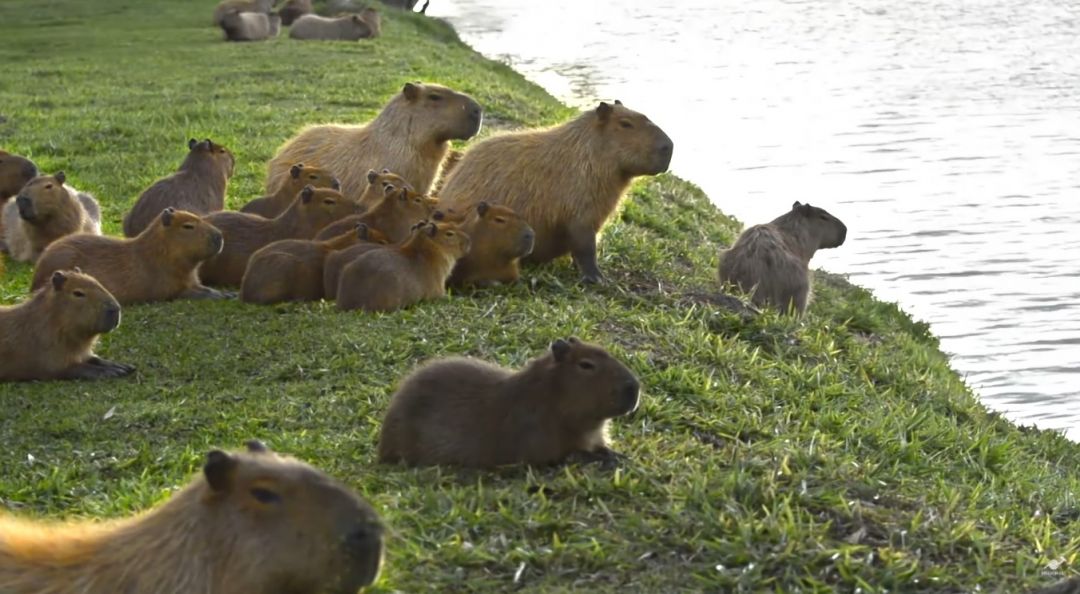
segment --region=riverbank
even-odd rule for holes
[[[731,241],[740,225],[717,210],[697,188],[669,175],[636,184],[625,207],[604,233],[600,264],[611,282],[583,288],[569,262],[529,271],[518,285],[465,293],[389,315],[341,314],[326,304],[262,307],[231,303],[178,303],[126,308],[121,327],[102,341],[101,355],[138,366],[135,379],[101,383],[0,385],[0,499],[3,507],[28,515],[113,517],[148,508],[192,476],[205,450],[254,438],[317,464],[366,495],[392,527],[386,570],[374,591],[734,591],[823,591],[1016,592],[1075,573],[1080,447],[1053,433],[1019,429],[981,407],[952,370],[924,325],[837,277],[820,275],[816,300],[802,322],[767,315],[748,319],[710,303],[717,246]],[[233,149],[239,163],[228,193],[231,208],[261,193],[265,163],[279,144],[305,122],[367,120],[405,80],[437,81],[474,95],[487,109],[486,131],[559,122],[573,113],[516,73],[469,50],[446,25],[418,16],[388,13],[382,38],[370,43],[222,43],[209,22],[213,2],[19,1],[0,6],[0,61],[7,65],[0,87],[0,147],[32,156],[46,172],[64,168],[71,182],[102,200],[107,232],[118,233],[122,214],[144,186],[177,167],[188,137],[209,137]],[[607,345],[640,375],[645,392],[639,412],[613,424],[614,448],[630,457],[618,471],[576,466],[487,473],[377,466],[373,450],[380,420],[395,380],[418,362],[433,356],[464,353],[518,366],[567,333]],[[8,304],[24,296],[30,268],[10,265],[0,296]]]

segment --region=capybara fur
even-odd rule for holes
[[[438,178],[432,191],[432,194],[438,196],[441,190],[450,174],[460,161],[464,154],[462,151],[451,149],[442,163]]]
[[[520,276],[519,261],[531,252],[534,240],[534,233],[531,227],[511,209],[481,201],[473,207],[457,222],[452,218],[446,219],[441,211],[436,211],[435,218],[455,221],[470,238],[471,247],[467,255],[458,260],[448,281],[451,286],[484,285],[516,282]]]
[[[215,26],[220,26],[224,17],[228,14],[238,12],[252,12],[269,14],[273,8],[274,0],[222,0],[215,9],[213,22]]]
[[[247,41],[262,41],[278,35],[282,21],[280,15],[257,12],[230,12],[223,16],[220,25],[224,32],[226,41],[242,42]]]
[[[359,199],[359,205],[362,211],[367,212],[380,203],[384,197],[391,194],[390,190],[395,190],[401,188],[405,188],[415,192],[415,188],[400,176],[385,168],[381,172],[377,172],[373,169],[368,171],[367,176],[368,185]]]
[[[291,26],[295,20],[302,16],[313,12],[312,0],[287,0],[277,11],[281,19],[282,24],[286,26]]]
[[[189,152],[177,172],[156,181],[142,193],[123,221],[124,236],[133,237],[141,233],[167,206],[201,215],[223,209],[227,186],[235,165],[235,159],[228,149],[207,139],[200,141],[189,139]]]
[[[457,259],[468,253],[470,245],[469,237],[454,224],[426,222],[417,225],[411,237],[402,245],[369,251],[342,268],[337,291],[337,305],[340,310],[391,311],[405,307],[426,299],[433,299],[445,296],[445,283]]]
[[[39,176],[24,185],[15,198],[4,205],[4,242],[14,260],[30,262],[36,261],[47,246],[58,239],[76,233],[100,234],[100,208],[96,200],[89,194],[77,191],[66,183],[65,173],[61,171],[51,176]]]
[[[0,151],[0,203],[11,197],[16,195],[25,184],[39,175],[38,168],[32,161],[24,157]]]
[[[105,360],[94,355],[93,348],[99,336],[116,328],[120,324],[121,308],[115,297],[92,277],[77,271],[54,271],[49,277],[50,282],[36,291],[23,303],[9,307],[0,306],[0,381],[115,378],[134,372],[134,367]],[[3,558],[4,531],[0,528],[0,592],[9,593],[4,587]]]
[[[372,28],[360,14],[350,14],[334,17],[326,17],[314,14],[306,14],[299,17],[294,21],[289,33],[290,38],[300,40],[335,40],[354,41],[374,37]]]
[[[207,454],[201,473],[159,506],[133,517],[105,522],[52,523],[0,516],[0,593],[17,594],[354,594],[376,581],[383,558],[384,525],[373,508],[345,486],[319,470],[294,458],[278,455],[257,441],[249,441],[245,451],[228,453],[214,449]]]
[[[803,314],[811,296],[811,278],[808,263],[818,249],[839,247],[846,239],[846,225],[823,209],[795,202],[791,210],[767,224],[755,225],[745,230],[731,247],[720,254],[719,276],[720,282],[737,286],[743,292],[751,295],[751,299],[757,306],[768,306],[787,312],[793,307],[798,314]]]
[[[291,207],[276,218],[270,219],[251,214],[228,211],[216,212],[204,217],[209,223],[221,229],[225,239],[223,251],[202,264],[199,274],[205,285],[240,287],[250,257],[259,249],[274,242],[286,239],[312,239],[323,227],[357,212],[356,203],[330,188],[317,189],[306,185],[296,196]]]
[[[367,228],[367,239],[359,241],[349,247],[329,253],[323,263],[323,294],[325,299],[335,299],[341,273],[344,268],[360,256],[372,250],[386,247],[391,242],[376,229]],[[362,223],[358,225],[367,226]]]
[[[361,223],[380,231],[393,243],[398,243],[408,238],[415,223],[430,218],[434,211],[437,203],[434,199],[414,192],[405,187],[397,188],[386,186],[384,190],[385,198],[368,211],[341,220],[325,228],[316,235],[316,239],[326,239],[337,236]]]
[[[427,194],[453,139],[471,139],[481,128],[482,110],[479,104],[469,96],[435,84],[408,83],[387,104],[375,119],[363,125],[324,124],[306,128],[282,146],[268,166],[268,188],[276,188],[288,174],[291,164],[299,162],[313,164],[334,172],[340,177],[343,194],[355,198],[361,196],[368,184],[366,171],[385,168],[396,173],[409,182],[416,191]]]
[[[670,138],[644,115],[630,110],[617,101],[613,105],[604,102],[566,123],[552,128],[499,135],[480,142],[471,147],[451,173],[439,194],[444,206],[461,210],[487,196],[500,196],[503,204],[521,215],[536,232],[535,249],[526,261],[543,263],[570,252],[585,281],[598,282],[603,277],[596,261],[597,235],[633,179],[638,176],[658,174],[667,170],[674,146]]]
[[[451,465],[486,468],[509,464],[547,465],[561,462],[573,456],[587,460],[614,461],[618,455],[608,448],[606,432],[608,419],[634,412],[639,402],[639,383],[632,371],[600,347],[572,338],[554,341],[547,353],[527,363],[523,369],[514,371],[474,359],[456,357],[431,361],[406,376],[392,398],[382,426],[378,448],[380,463],[404,462],[409,465]]]
[[[77,268],[93,276],[123,304],[164,301],[181,298],[202,299],[221,299],[227,296],[200,284],[196,272],[199,265],[222,249],[223,240],[221,232],[194,213],[166,208],[139,236],[127,239],[80,234],[70,235],[49,245],[39,260],[32,283],[33,289],[42,288],[53,271]]]
[[[328,171],[320,168],[297,163],[292,166],[289,171],[290,175],[283,182],[272,194],[251,200],[241,208],[240,212],[254,214],[268,218],[276,217],[288,209],[304,186],[310,185],[315,188],[328,188],[340,190],[340,183],[336,177]]]
[[[381,16],[378,10],[373,7],[365,7],[360,13],[361,19],[369,26],[370,32],[369,38],[373,38],[381,36]]]

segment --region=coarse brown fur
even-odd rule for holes
[[[462,151],[451,149],[444,160],[440,169],[439,176],[431,193],[435,196],[438,196],[444,186],[446,181],[450,174],[459,163],[464,155]]]
[[[244,452],[226,453],[217,449],[208,453],[201,474],[159,506],[131,518],[102,522],[57,523],[25,520],[0,515],[0,592],[15,594],[353,594],[376,581],[382,562],[384,528],[375,509],[345,486],[309,464],[271,452],[259,442],[251,441]]]
[[[39,175],[38,167],[30,160],[24,157],[0,151],[0,204],[9,198],[16,195],[25,184]]]
[[[752,301],[759,306],[771,306],[786,312],[792,307],[799,314],[803,313],[811,298],[811,279],[808,263],[818,249],[833,248],[842,245],[846,238],[846,225],[823,209],[795,202],[790,211],[767,224],[756,225],[744,231],[730,248],[722,252],[718,271],[720,282],[734,284],[742,291],[751,295]]]
[[[534,233],[531,227],[511,209],[481,201],[466,214],[458,224],[470,236],[471,246],[469,253],[457,262],[448,282],[451,286],[484,285],[516,282],[520,276],[519,261],[531,252],[534,240]],[[442,215],[441,211],[436,213],[436,220]]]
[[[313,12],[312,0],[288,0],[278,9],[278,13],[281,18],[283,25],[290,26],[296,19],[305,14],[309,14]]]
[[[369,211],[383,201],[384,197],[390,195],[392,191],[401,188],[405,188],[415,193],[415,188],[400,176],[385,168],[380,173],[373,169],[368,171],[367,176],[368,185],[359,199],[360,209],[365,212]]]
[[[323,298],[332,300],[336,299],[341,271],[349,264],[361,256],[373,250],[387,247],[390,243],[388,239],[377,230],[368,228],[369,240],[361,241],[344,249],[332,252],[327,255],[323,263]]]
[[[235,12],[255,12],[268,14],[272,11],[274,0],[222,0],[215,9],[213,23],[216,26],[220,26],[225,15]]]
[[[36,261],[47,246],[61,237],[76,233],[100,234],[100,208],[97,202],[91,195],[77,191],[65,183],[66,175],[62,171],[50,176],[39,176],[24,185],[15,198],[4,205],[3,218],[6,222],[4,233],[4,243],[15,260],[30,262]]]
[[[220,25],[225,35],[225,40],[237,42],[254,41],[264,41],[279,34],[281,25],[280,15],[257,12],[238,12],[232,11],[223,16]]]
[[[409,237],[412,227],[418,222],[430,218],[437,205],[437,201],[431,198],[412,191],[406,187],[396,188],[387,184],[384,189],[385,196],[383,200],[367,211],[341,220],[325,228],[316,235],[316,239],[327,239],[338,235],[363,223],[369,227],[380,231],[393,243],[399,243]]]
[[[405,378],[391,400],[380,434],[378,457],[382,463],[404,462],[409,465],[454,465],[483,468],[518,463],[541,465],[561,462],[574,455],[589,459],[610,460],[618,456],[608,448],[606,436],[607,420],[635,411],[639,398],[639,382],[631,371],[600,347],[572,339],[554,341],[548,353],[529,362],[522,370],[513,371],[474,359],[452,358],[430,361]]]
[[[290,167],[290,175],[285,178],[283,182],[272,194],[251,200],[241,208],[240,212],[258,215],[267,218],[274,218],[284,212],[294,201],[298,193],[307,185],[317,188],[329,188],[340,191],[340,182],[330,171],[298,162]]]

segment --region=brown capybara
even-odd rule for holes
[[[291,26],[295,20],[302,16],[313,12],[312,0],[287,0],[277,11],[281,19],[282,24],[286,26]]]
[[[598,282],[603,277],[596,261],[597,235],[633,179],[638,176],[659,174],[667,170],[674,146],[670,138],[644,115],[630,110],[617,101],[614,105],[603,102],[597,107],[564,124],[552,128],[499,135],[480,142],[471,147],[451,173],[439,195],[444,206],[461,210],[491,195],[504,197],[503,204],[521,215],[537,234],[534,249],[526,261],[543,263],[569,252],[586,282]]]
[[[369,251],[347,265],[342,269],[336,294],[338,308],[342,310],[393,311],[426,299],[433,299],[445,296],[445,283],[457,259],[468,253],[470,245],[468,236],[452,223],[426,223],[416,225],[411,237],[404,244]]]
[[[278,455],[259,442],[248,441],[246,451],[229,453],[218,450],[208,452],[201,474],[159,506],[135,517],[106,522],[48,523],[0,515],[0,593],[19,594],[355,594],[376,580],[382,564],[385,529],[375,509],[345,486],[319,470],[294,458]]]
[[[405,187],[397,188],[386,186],[384,199],[369,210],[357,215],[351,216],[326,227],[316,235],[316,239],[326,239],[337,236],[361,223],[380,231],[393,243],[398,243],[408,238],[414,225],[419,221],[426,220],[434,213],[438,201],[431,198],[414,192]]]
[[[368,228],[366,224],[359,223],[358,228],[361,224],[367,229],[368,238],[343,249],[332,252],[326,256],[322,266],[323,274],[323,298],[328,299],[336,299],[337,290],[341,273],[345,266],[357,259],[361,255],[375,249],[383,248],[390,244],[389,239],[376,229]]]
[[[229,178],[233,175],[235,160],[230,150],[207,139],[200,141],[189,139],[189,153],[176,172],[155,182],[142,193],[123,221],[124,236],[133,237],[141,233],[167,206],[201,215],[222,210]]]
[[[199,284],[196,272],[200,264],[221,250],[223,243],[222,233],[194,213],[167,208],[136,238],[124,239],[83,234],[70,235],[51,244],[39,259],[32,283],[33,289],[42,288],[53,271],[77,268],[93,276],[123,304],[163,301],[178,299],[221,299],[229,296]]]
[[[329,188],[340,191],[340,183],[336,177],[328,171],[320,168],[297,163],[290,168],[289,175],[278,189],[269,195],[251,200],[241,208],[240,212],[253,214],[268,218],[275,218],[289,208],[295,200],[296,196],[305,186],[309,185],[315,188]]]
[[[53,271],[47,285],[35,291],[27,301],[12,307],[0,307],[0,381],[13,381],[67,379],[94,379],[122,377],[135,371],[132,366],[101,359],[92,352],[99,336],[114,329],[120,324],[121,308],[114,296],[92,277],[77,271]],[[0,551],[6,535],[0,529]],[[0,577],[0,592],[10,592],[3,588],[4,582]],[[0,568],[4,565],[0,552]]]
[[[364,8],[360,13],[361,19],[369,26],[370,32],[370,38],[375,38],[381,36],[381,15],[377,9],[369,6]]]
[[[740,290],[750,295],[753,302],[759,306],[769,306],[788,312],[792,306],[799,315],[803,313],[811,297],[811,278],[808,263],[818,249],[838,247],[845,242],[847,228],[841,221],[823,209],[795,201],[790,211],[767,224],[755,225],[745,230],[731,247],[721,253],[718,273],[721,282],[736,285]]]
[[[251,12],[269,14],[273,8],[274,0],[222,0],[215,9],[213,22],[215,26],[221,26],[222,21],[225,16],[231,13],[242,12]]]
[[[232,11],[223,16],[220,25],[225,35],[225,40],[237,42],[250,41],[262,41],[278,35],[280,31],[281,19],[278,15],[258,12],[238,12]]]
[[[30,160],[24,157],[11,154],[5,151],[0,151],[0,203],[17,194],[25,184],[39,175],[38,167]]]
[[[300,40],[332,40],[355,41],[374,37],[374,31],[360,14],[346,14],[334,17],[326,17],[314,14],[307,14],[298,17],[290,28],[289,38]]]
[[[51,176],[39,176],[24,185],[15,198],[4,205],[3,219],[6,223],[4,229],[4,245],[16,261],[35,262],[47,246],[61,237],[75,233],[100,234],[100,208],[97,202],[91,195],[76,190],[65,183],[66,175],[61,171]]]
[[[403,188],[415,192],[415,188],[400,176],[385,168],[381,172],[377,172],[373,169],[368,171],[367,176],[368,185],[358,201],[362,211],[367,212],[382,202],[384,197],[390,195],[392,190]]]
[[[271,243],[286,239],[311,239],[325,226],[355,213],[357,209],[355,201],[347,199],[338,191],[328,188],[317,189],[307,185],[297,195],[291,207],[273,220],[251,214],[228,211],[217,212],[206,216],[204,220],[221,229],[225,239],[223,251],[201,265],[199,276],[206,285],[240,287],[250,257],[259,249]]]
[[[379,462],[387,463],[403,462],[409,465],[453,465],[484,468],[519,463],[538,465],[558,463],[572,456],[611,463],[619,456],[607,447],[607,420],[635,411],[639,400],[639,383],[632,371],[600,347],[570,338],[553,342],[548,353],[529,362],[522,370],[516,372],[479,360],[455,357],[429,362],[407,376],[393,396],[382,427],[378,447]]]
[[[534,233],[531,227],[511,209],[498,205],[490,205],[485,201],[481,201],[468,211],[458,223],[464,232],[470,237],[471,247],[467,255],[458,260],[448,282],[451,286],[476,285],[485,285],[516,282],[520,275],[519,260],[532,252]],[[437,220],[441,219],[442,211],[434,213]]]
[[[450,140],[471,138],[481,129],[482,107],[469,96],[440,85],[408,82],[387,104],[375,119],[364,125],[325,124],[307,127],[283,145],[268,166],[267,188],[276,188],[287,175],[292,163],[303,162],[319,166],[334,172],[341,179],[342,193],[350,197],[360,197],[368,184],[366,172],[372,169],[387,168],[407,180],[418,192],[427,193],[449,148]]]

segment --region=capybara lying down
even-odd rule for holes
[[[325,17],[314,14],[306,14],[297,18],[293,23],[290,29],[290,37],[299,40],[341,40],[352,41],[374,37],[374,31],[360,14],[349,14],[336,17]]]
[[[220,25],[224,32],[226,41],[261,41],[278,36],[282,20],[279,15],[256,12],[230,12],[223,17]]]
[[[30,262],[36,261],[47,246],[58,239],[71,234],[80,233],[101,235],[100,208],[95,198],[88,193],[78,191],[65,183],[66,175],[62,170],[51,176],[39,176],[26,183],[15,198],[4,205],[4,243],[15,260]]]

